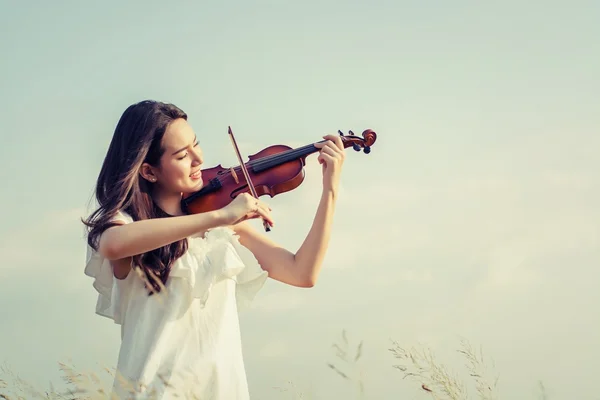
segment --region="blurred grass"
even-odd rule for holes
[[[465,379],[461,379],[459,374],[438,361],[428,347],[418,347],[405,348],[395,341],[391,341],[390,353],[394,362],[390,367],[399,371],[407,385],[411,385],[434,399],[463,400],[474,398],[482,400],[499,400],[498,387],[499,376],[491,371],[489,363],[485,362],[482,349],[476,351],[467,340],[463,339],[458,352],[464,357],[466,378],[470,380],[476,392],[475,398],[468,392]],[[77,372],[75,368],[59,362],[63,378],[69,389],[60,392],[51,386],[46,390],[38,390],[7,367],[1,368],[0,383],[0,399],[11,400],[47,399],[52,400],[97,400],[104,399],[125,400],[109,396],[110,390],[103,386],[97,375]],[[332,343],[334,362],[329,362],[325,365],[337,376],[355,387],[357,399],[367,399],[363,377],[364,372],[360,364],[363,353],[363,341],[354,348],[350,346],[346,331],[342,331],[340,342]],[[283,396],[294,396],[284,398],[303,399],[311,399],[299,391],[292,382],[288,382],[289,387],[276,387]],[[547,400],[544,384],[540,381],[538,400]],[[105,371],[114,377],[114,371],[107,369]]]

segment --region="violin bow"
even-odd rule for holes
[[[242,170],[251,192],[253,197],[258,200],[258,195],[252,182],[249,174],[240,154],[235,138],[232,131],[231,127],[229,125],[228,130],[229,136],[231,140]],[[271,229],[268,222],[263,218],[263,225],[266,232],[269,232]]]

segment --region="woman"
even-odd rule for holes
[[[97,181],[96,196],[100,207],[84,222],[88,228],[88,255],[85,274],[94,278],[94,286],[99,293],[96,312],[121,325],[121,343],[113,392],[120,398],[187,398],[240,400],[249,398],[241,346],[237,311],[250,302],[268,277],[296,287],[312,287],[316,282],[328,244],[344,153],[341,139],[335,135],[324,136],[325,141],[314,145],[320,148],[318,160],[323,166],[323,190],[313,224],[301,247],[295,253],[284,249],[250,226],[248,220],[262,218],[272,225],[271,209],[262,201],[245,194],[239,195],[226,207],[211,212],[189,215],[183,214],[180,203],[183,194],[198,191],[202,186],[202,152],[185,113],[174,105],[151,101],[143,101],[127,108],[117,126]]]

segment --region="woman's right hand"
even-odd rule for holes
[[[249,219],[264,218],[271,227],[275,224],[271,216],[271,208],[260,200],[255,198],[246,192],[235,197],[233,201],[222,209],[225,214],[225,218],[228,224],[233,225]]]

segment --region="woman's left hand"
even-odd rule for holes
[[[341,170],[345,159],[345,153],[343,143],[340,136],[336,135],[327,135],[323,137],[326,141],[314,144],[316,148],[321,148],[318,158],[319,163],[323,165],[323,184],[324,190],[331,190],[337,194],[339,183]]]

